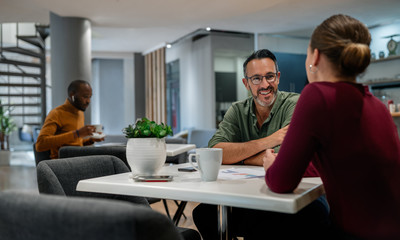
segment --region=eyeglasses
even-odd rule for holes
[[[268,83],[272,83],[276,81],[276,79],[277,73],[268,73],[267,75],[263,76],[257,75],[249,77],[246,77],[246,79],[250,79],[253,84],[256,85],[260,84],[262,81],[264,77]]]

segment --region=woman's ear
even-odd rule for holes
[[[313,51],[313,54],[312,65],[317,67],[319,63],[320,59],[320,52],[316,47]]]

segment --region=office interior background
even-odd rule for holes
[[[22,77],[4,74],[0,74],[0,95],[3,106],[15,106],[12,113],[17,124],[21,129],[25,126],[40,126],[43,119],[42,108],[47,113],[53,108],[63,103],[67,96],[66,87],[69,82],[80,76],[91,83],[93,90],[92,104],[85,114],[87,123],[103,123],[105,135],[122,135],[122,129],[137,119],[146,115],[145,77],[146,73],[144,56],[158,49],[165,49],[165,72],[166,76],[165,97],[166,122],[173,127],[174,133],[191,128],[209,129],[215,128],[232,102],[241,100],[250,95],[242,84],[243,72],[242,63],[253,50],[266,48],[276,53],[281,73],[280,90],[300,92],[307,81],[304,63],[308,43],[313,29],[326,18],[337,13],[349,14],[367,24],[372,34],[371,50],[375,57],[367,71],[358,78],[359,82],[369,85],[372,92],[386,104],[389,99],[400,104],[400,45],[390,56],[387,46],[390,39],[400,43],[400,2],[396,0],[368,1],[359,0],[319,1],[310,0],[300,1],[288,0],[262,1],[254,0],[242,2],[237,0],[203,1],[129,1],[125,0],[101,1],[90,0],[65,2],[40,0],[34,1],[22,1],[2,0],[0,4],[1,48],[18,47],[36,51],[32,45],[19,40],[17,36],[36,35],[35,24],[50,25],[49,34],[45,41],[46,63],[46,100],[41,99],[42,94],[40,88],[24,87],[19,85],[38,82],[35,77]],[[71,46],[70,31],[74,34],[74,29],[63,28],[65,22],[81,22],[78,35],[86,42]],[[1,50],[1,58],[33,62],[39,61],[34,57]],[[84,48],[76,58],[63,58],[67,51],[83,44]],[[19,72],[19,68],[0,61],[0,72]],[[83,73],[76,74],[59,70],[71,64],[80,66]],[[21,145],[17,130],[11,137],[11,146],[17,149]],[[24,71],[38,71],[23,66]],[[38,105],[46,101],[45,109]],[[20,84],[12,87],[10,82]],[[28,102],[34,106],[24,106]],[[397,126],[399,121],[394,117]]]

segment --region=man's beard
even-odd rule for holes
[[[277,90],[273,91],[275,90],[271,87],[267,87],[269,88],[263,88],[258,90],[258,92],[262,91],[266,91],[271,90],[272,95],[272,99],[268,102],[263,101],[258,98],[258,95],[253,94],[252,90],[250,88],[250,91],[252,95],[254,100],[258,102],[257,103],[263,107],[267,107],[271,106],[274,102],[276,98],[277,94]]]
[[[86,105],[79,101],[75,101],[74,104],[76,108],[84,112],[85,112],[85,111],[89,105]]]

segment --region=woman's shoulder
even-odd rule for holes
[[[301,93],[302,98],[305,95],[325,95],[326,93],[333,92],[331,91],[335,89],[335,87],[332,83],[328,82],[313,82],[315,83],[310,83],[305,86]]]
[[[304,89],[310,89],[316,91],[316,90],[320,90],[336,88],[337,86],[332,82],[312,82],[314,83],[310,83],[305,86]]]
[[[344,89],[353,89],[359,91],[360,91],[361,88],[363,92],[364,91],[362,85],[361,87],[357,86],[361,84],[342,82],[313,82],[315,83],[310,83],[305,86],[301,94],[302,95],[312,94],[316,94],[318,93],[323,96],[330,96],[334,94],[338,91],[342,91]]]

